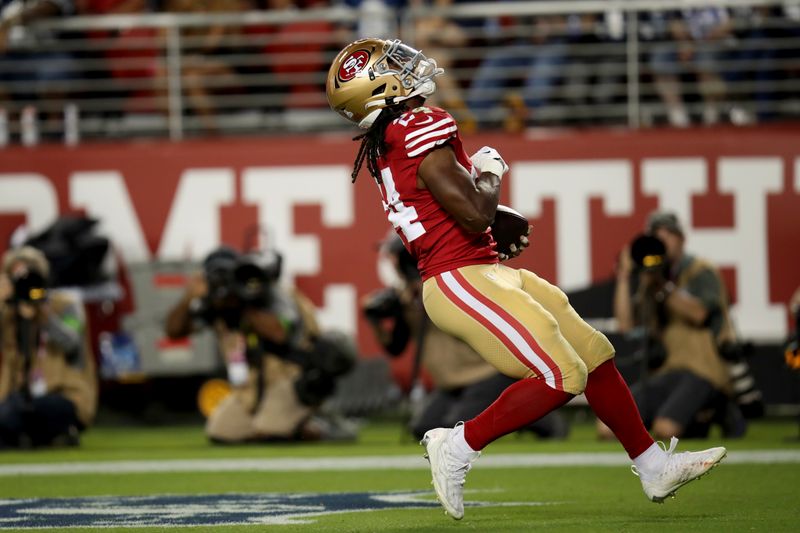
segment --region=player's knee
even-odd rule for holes
[[[607,362],[615,359],[616,354],[615,350],[612,345],[608,350],[604,350],[598,357],[599,363],[595,366],[599,366]]]
[[[588,375],[587,367],[583,361],[576,357],[566,365],[562,365],[563,388],[565,392],[576,395],[583,393],[586,386]]]
[[[610,360],[615,357],[615,349],[613,345],[604,334],[596,330],[593,332],[592,348],[595,353],[600,354],[600,358],[604,361]]]

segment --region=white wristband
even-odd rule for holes
[[[480,170],[481,173],[486,172],[492,173],[502,179],[504,172],[504,166],[503,162],[496,159],[489,159],[484,162],[482,167]]]

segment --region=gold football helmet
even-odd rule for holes
[[[355,41],[344,48],[333,61],[327,76],[326,93],[330,107],[348,120],[357,124],[362,128],[369,128],[383,108],[396,104],[415,96],[428,96],[435,91],[434,76],[444,73],[443,69],[437,67],[436,61],[427,57],[419,51],[397,40],[390,41],[374,38]]]

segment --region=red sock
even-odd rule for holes
[[[549,387],[543,380],[533,378],[527,378],[518,381],[505,389],[495,402],[474,418],[464,423],[464,438],[473,450],[480,450],[493,441],[504,435],[528,425],[569,401],[574,395]]]
[[[652,445],[654,441],[645,428],[636,404],[627,385],[611,359],[602,364],[589,374],[585,391],[585,395],[591,408],[601,421],[609,427],[623,446],[631,458],[635,458]]]

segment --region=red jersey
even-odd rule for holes
[[[472,172],[472,164],[463,147],[456,123],[452,116],[444,110],[433,107],[420,107],[405,113],[388,125],[385,132],[387,152],[378,162],[383,183],[378,184],[387,216],[409,251],[417,260],[422,280],[466,265],[497,263],[498,259],[490,229],[480,233],[468,232],[442,207],[428,190],[417,188],[417,174],[419,166],[427,154],[443,144],[449,144],[454,150],[457,160],[468,172]]]

